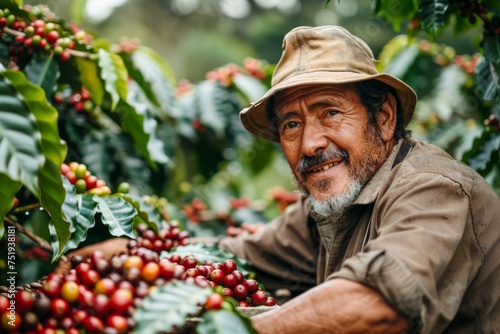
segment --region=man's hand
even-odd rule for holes
[[[319,285],[286,303],[281,308],[252,317],[252,323],[260,334],[275,333],[285,334],[290,333],[306,333],[310,334],[319,333],[382,333],[386,334],[393,333],[405,333],[410,327],[408,321],[392,309],[378,292],[371,288],[356,282],[344,279],[333,279]]]
[[[111,259],[115,255],[128,252],[127,245],[130,239],[126,238],[113,238],[94,244],[90,245],[66,254],[67,261],[60,259],[54,272],[63,274],[71,268],[70,258],[75,255],[80,255],[84,258],[88,257],[97,250],[103,252],[106,259]]]

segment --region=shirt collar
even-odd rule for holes
[[[392,166],[403,141],[401,138],[393,148],[388,158],[370,180],[364,187],[356,199],[353,203],[355,205],[362,205],[372,203],[376,198],[379,190],[385,181],[392,168]]]

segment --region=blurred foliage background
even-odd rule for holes
[[[373,6],[376,1],[363,0],[333,1],[326,5],[324,0],[105,0],[58,0],[36,1],[24,1],[25,4],[47,4],[51,10],[64,19],[79,24],[87,30],[103,38],[117,42],[123,37],[139,39],[143,45],[151,47],[164,57],[174,70],[177,78],[184,78],[194,82],[202,80],[208,71],[231,62],[241,64],[243,59],[248,56],[267,60],[271,63],[277,63],[281,54],[281,44],[285,33],[298,25],[322,25],[331,24],[343,26],[366,41],[373,50],[375,55],[379,55],[384,45],[394,36],[406,33],[409,19],[402,20],[398,30],[394,30],[390,22],[372,15]],[[471,54],[475,52],[480,27],[458,35],[449,29],[440,36],[438,42],[451,46],[460,54]],[[397,1],[391,5],[397,9],[399,5]]]

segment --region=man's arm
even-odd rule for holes
[[[275,333],[285,334],[290,333],[306,333],[310,334],[319,333],[369,333],[373,334],[380,333],[388,334],[393,333],[404,333],[410,330],[409,322],[390,307],[381,295],[371,288],[350,280],[338,278],[327,281],[284,304],[282,307],[252,317],[252,323],[260,334]]]

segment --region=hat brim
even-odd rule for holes
[[[413,89],[401,80],[387,73],[379,73],[370,75],[351,72],[314,71],[312,72],[303,72],[300,74],[284,80],[270,89],[263,97],[240,112],[240,119],[243,125],[249,132],[272,141],[279,142],[279,136],[272,128],[267,117],[267,111],[269,107],[269,103],[272,96],[281,91],[294,87],[325,84],[345,84],[352,83],[374,79],[385,83],[392,87],[396,90],[400,102],[404,117],[404,126],[407,126],[413,115],[417,101],[417,96]]]

